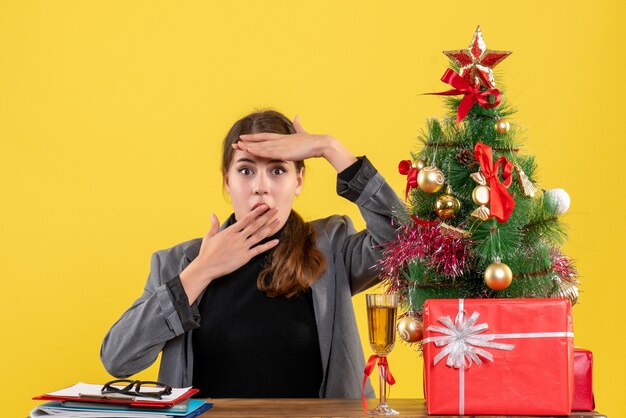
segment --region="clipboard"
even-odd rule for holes
[[[78,390],[83,386],[90,386],[83,383],[78,383],[75,385],[56,392],[72,393],[71,395],[63,394],[48,393],[31,398],[34,400],[57,401],[88,402],[93,403],[120,404],[139,407],[158,408],[170,408],[199,392],[199,390],[194,388],[190,388],[174,399],[160,400],[151,399],[147,401],[145,398],[114,394],[80,393]],[[99,388],[102,385],[90,385]]]

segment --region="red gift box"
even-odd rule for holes
[[[570,415],[573,390],[573,340],[571,306],[568,300],[552,299],[433,299],[425,301],[424,310],[424,333],[423,348],[426,401],[429,414],[475,415]]]
[[[572,406],[572,410],[577,411],[591,411],[595,409],[595,404],[592,386],[592,363],[593,359],[592,352],[588,350],[580,348],[574,348],[574,392]]]

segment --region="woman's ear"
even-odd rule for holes
[[[297,186],[295,191],[295,195],[298,196],[299,196],[302,190],[303,185],[304,171],[304,169],[306,168],[302,167],[297,175]]]
[[[228,181],[228,174],[224,173],[223,176],[223,188],[230,196],[230,191]]]

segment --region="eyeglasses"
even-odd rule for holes
[[[116,380],[106,383],[101,390],[101,394],[119,394],[133,396],[161,399],[163,395],[170,395],[172,391],[172,387],[159,382],[122,379],[120,380]],[[126,386],[119,387],[119,386],[124,385]]]

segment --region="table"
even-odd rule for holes
[[[232,418],[268,417],[365,417],[362,407],[361,399],[249,399],[221,398],[219,399],[207,399],[207,401],[214,403],[213,407],[200,416],[204,418],[221,418],[225,417]],[[424,399],[393,399],[387,402],[392,407],[400,412],[400,417],[445,417],[449,418],[451,416],[427,415]],[[573,412],[569,417],[574,418],[593,417],[606,418],[606,416],[595,412]],[[371,407],[376,405],[377,400],[371,399],[368,402]]]

